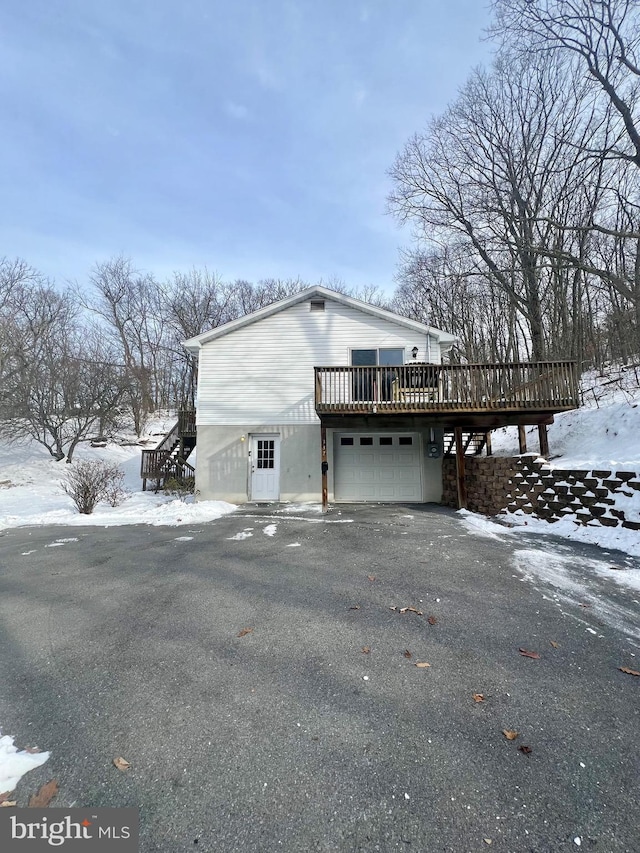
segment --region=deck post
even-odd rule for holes
[[[492,456],[491,430],[486,431],[485,445],[486,451],[486,456],[488,457]]]
[[[518,428],[519,452],[521,454],[527,453],[527,447],[526,430],[524,425],[519,425]]]
[[[461,427],[455,427],[456,461],[457,485],[458,505],[458,509],[467,509],[467,495],[465,475],[465,456],[463,444],[463,432]]]
[[[321,423],[321,461],[322,483],[322,512],[328,512],[328,479],[327,475],[328,471],[327,442],[326,427]]]
[[[538,427],[539,442],[540,450],[540,454],[543,458],[548,459],[549,455],[549,446],[547,428],[546,424],[539,424]]]

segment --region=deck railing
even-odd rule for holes
[[[192,436],[196,434],[196,414],[194,409],[180,409],[178,412],[178,431],[180,436]]]
[[[416,363],[399,366],[353,367],[315,367],[315,406],[318,414],[333,413],[343,414],[360,413],[413,413],[515,411],[545,411],[554,412],[578,408],[577,363],[570,361],[520,362],[495,364],[441,365]]]
[[[190,477],[195,475],[195,469],[185,460],[179,457],[172,456],[169,451],[155,449],[157,450],[146,450],[142,452],[141,475],[142,479],[160,480],[170,476],[178,478]]]

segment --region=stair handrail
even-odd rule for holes
[[[168,449],[168,444],[174,444],[179,438],[179,421],[177,421],[172,428],[162,439],[156,447],[155,450],[164,450]]]

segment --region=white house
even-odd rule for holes
[[[185,347],[198,356],[196,493],[199,499],[223,499],[237,504],[249,501],[319,501],[324,484],[329,501],[375,501],[440,502],[442,491],[442,427],[405,413],[413,408],[408,400],[417,375],[424,377],[428,365],[438,365],[456,340],[452,335],[322,287],[316,286],[184,342]],[[437,371],[429,379],[419,378],[420,394],[438,395]],[[325,418],[318,416],[319,400],[324,400]],[[347,400],[349,412],[342,411]]]

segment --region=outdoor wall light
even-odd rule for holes
[[[413,359],[416,359],[419,351],[417,346],[414,346],[411,352],[412,352],[412,355]]]

